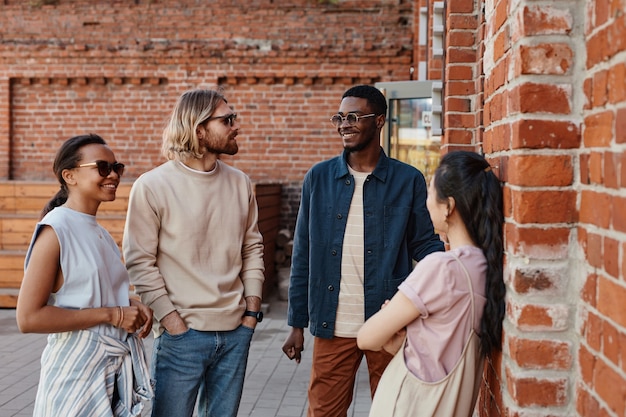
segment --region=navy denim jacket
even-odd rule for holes
[[[288,324],[293,327],[304,328],[310,324],[310,331],[316,337],[333,338],[340,284],[342,248],[347,217],[354,189],[354,181],[348,170],[345,151],[341,156],[317,164],[305,175],[295,230],[289,293]],[[379,310],[384,301],[395,294],[399,285],[413,269],[413,260],[419,261],[431,252],[444,250],[443,244],[434,230],[426,205],[427,190],[424,177],[416,168],[387,157],[381,148],[381,155],[375,169],[365,182],[363,192],[364,240],[364,280],[365,314],[366,319]]]

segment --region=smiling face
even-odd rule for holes
[[[73,199],[78,197],[82,200],[89,200],[98,204],[105,201],[114,201],[116,196],[116,191],[120,181],[120,176],[113,170],[105,177],[101,176],[97,166],[85,166],[66,170],[64,174],[70,191],[70,197]],[[109,163],[117,162],[111,149],[107,146],[99,144],[89,144],[80,148],[81,159],[78,164],[87,164],[98,161],[105,161]]]
[[[379,115],[373,117],[361,118],[352,126],[345,120],[338,126],[337,130],[341,137],[343,142],[344,149],[349,152],[356,152],[364,150],[371,147],[379,148],[380,132],[380,128],[382,127],[381,116]],[[345,97],[341,102],[338,113],[344,117],[349,113],[353,113],[362,116],[375,113],[370,107],[367,99],[355,97]]]

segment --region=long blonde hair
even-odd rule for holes
[[[187,91],[180,96],[173,110],[168,123],[163,132],[163,140],[161,152],[166,159],[171,160],[177,160],[184,161],[190,158],[203,158],[204,150],[200,145],[196,131],[198,126],[202,124],[210,117],[221,102],[228,102],[219,91],[200,89],[196,89]]]

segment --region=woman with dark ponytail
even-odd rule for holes
[[[505,304],[505,288],[503,280],[503,216],[501,184],[484,158],[476,153],[459,151],[445,154],[429,185],[427,205],[433,224],[438,231],[446,234],[450,248],[447,252],[437,252],[425,257],[401,285],[397,294],[363,325],[356,340],[361,349],[377,350],[384,349],[396,355],[383,374],[372,404],[370,417],[403,416],[472,416],[481,380],[483,358],[501,347],[502,327]]]
[[[57,152],[53,165],[53,171],[60,185],[60,189],[48,202],[43,208],[40,216],[40,220],[49,212],[55,208],[64,204],[68,198],[68,187],[63,174],[65,169],[72,169],[78,165],[81,157],[80,148],[90,144],[97,144],[106,146],[106,142],[99,135],[92,134],[73,137],[67,140]]]
[[[41,373],[34,409],[34,416],[137,416],[141,414],[142,400],[150,400],[151,391],[141,339],[149,334],[152,326],[152,311],[129,294],[129,278],[118,247],[112,237],[96,220],[96,214],[101,202],[113,201],[125,166],[116,161],[114,154],[101,137],[92,134],[72,137],[63,143],[54,160],[53,168],[61,188],[46,205],[36,226],[25,260],[25,272],[18,298],[16,314],[19,329],[25,333],[50,333],[41,360]]]

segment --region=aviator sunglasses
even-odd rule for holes
[[[106,178],[110,175],[111,171],[114,171],[120,178],[123,174],[125,166],[124,164],[118,162],[110,163],[106,161],[102,160],[96,160],[98,161],[78,165],[77,168],[84,167],[88,167],[93,166],[97,167],[99,175]]]

